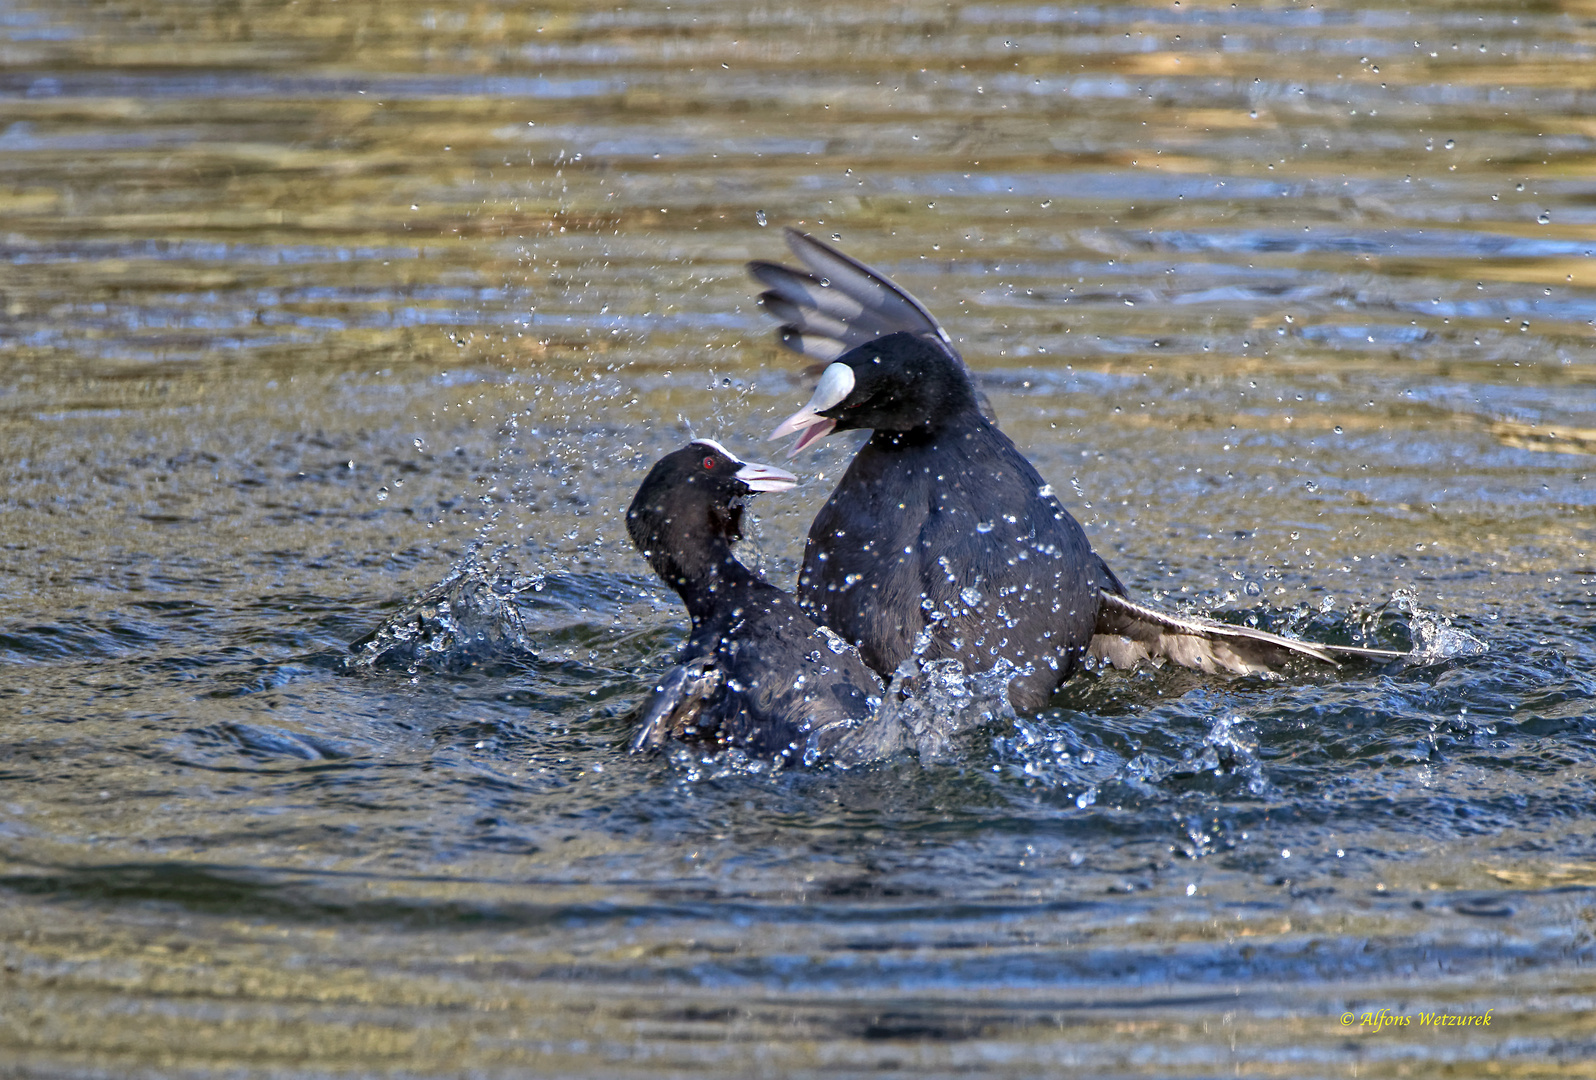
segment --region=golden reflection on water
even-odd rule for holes
[[[1416,953],[1434,918],[1384,904],[1378,914],[1147,922],[1112,929],[1079,919],[1064,933],[1055,917],[998,922],[936,957],[954,969],[1009,965],[1038,974],[1037,985],[917,987],[905,998],[893,968],[931,958],[920,937],[939,928],[923,923],[789,927],[784,942],[765,942],[764,931],[700,923],[663,934],[649,925],[620,942],[607,932],[441,928],[353,933],[350,927],[193,918],[179,928],[152,913],[89,920],[73,912],[45,914],[28,901],[0,913],[0,930],[8,940],[8,1052],[21,1070],[91,1070],[113,1060],[123,1069],[269,1070],[301,1067],[451,1076],[461,1069],[634,1073],[685,1069],[713,1073],[750,1060],[773,1072],[902,1068],[906,1057],[922,1069],[1010,1074],[1083,1067],[1128,1075],[1210,1075],[1215,1065],[1296,1076],[1305,1057],[1327,1065],[1354,1039],[1361,1075],[1405,1076],[1415,1057],[1487,1054],[1506,1037],[1526,1046],[1550,1046],[1585,1028],[1590,979],[1572,973],[1553,988],[1526,972],[1496,974],[1487,980],[1443,979],[1395,992],[1385,981],[1343,980],[1296,988],[1290,1013],[1271,1007],[1270,993],[1242,981],[1171,987],[1160,979],[1212,950],[1237,954],[1265,972],[1312,941],[1360,940],[1370,949]],[[697,980],[739,953],[767,948],[828,958],[870,944],[855,965],[879,971],[877,991],[840,999],[827,992],[822,958],[810,979],[751,992],[727,969],[723,982]],[[1493,1012],[1490,1030],[1442,1032],[1343,1030],[1336,1014],[1383,1008],[1402,1014]],[[1144,968],[1154,981],[1142,988],[1105,979],[1056,989],[1041,969],[1051,961],[1061,968]],[[1492,1075],[1551,1076],[1535,1060],[1499,1063]],[[101,1015],[92,1050],[74,1017]],[[1519,952],[1525,943],[1507,938],[1500,947]]]
[[[262,360],[314,346],[325,360],[353,366],[396,357],[443,364],[460,339],[471,359],[531,364],[623,345],[633,363],[745,338],[706,318],[748,308],[738,262],[771,246],[754,215],[859,237],[874,260],[953,274],[944,319],[970,338],[977,364],[1017,339],[1098,363],[1166,336],[1165,353],[1230,363],[1247,333],[1273,321],[1282,287],[1302,329],[1349,324],[1386,305],[1412,310],[1439,293],[1458,311],[1414,320],[1445,348],[1367,340],[1368,350],[1298,338],[1271,352],[1275,361],[1492,365],[1534,358],[1542,378],[1585,380],[1589,365],[1543,361],[1591,346],[1589,313],[1537,300],[1531,285],[1581,297],[1594,283],[1587,248],[1596,232],[1580,193],[1593,168],[1590,41],[1579,23],[1556,7],[1512,14],[1443,9],[1418,17],[1375,9],[1230,8],[901,7],[890,20],[854,5],[590,9],[415,4],[241,4],[218,8],[30,8],[5,46],[13,92],[0,103],[8,148],[5,215],[24,245],[94,244],[41,281],[10,267],[4,291],[26,355],[100,338],[147,359],[243,347]],[[1176,302],[1120,312],[1102,297],[1044,320],[984,288],[978,319],[953,309],[968,301],[972,270],[1054,284],[1078,262],[1098,268],[1115,266],[1107,292]],[[1107,332],[1124,345],[1101,352],[1059,340],[1064,330]],[[542,315],[534,345],[506,333],[528,307]],[[597,310],[630,318],[623,342],[604,342]],[[213,305],[228,329],[170,325]],[[134,323],[105,331],[82,305],[97,305]],[[1185,299],[1227,293],[1218,313],[1193,312]],[[140,319],[140,302],[173,307],[170,319]],[[764,350],[728,359],[746,371],[769,359]],[[196,245],[156,257],[137,245]],[[1532,337],[1510,332],[1527,315]]]

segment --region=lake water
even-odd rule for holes
[[[1168,2],[1138,6],[1023,3],[514,5],[310,0],[205,4],[0,2],[0,1076],[579,1076],[1565,1076],[1596,1068],[1596,9],[1586,0],[1529,5]],[[799,364],[776,348],[742,263],[785,256],[779,226],[799,226],[890,272],[943,319],[1012,434],[1138,596],[1308,635],[1417,649],[1423,662],[1234,680],[1166,670],[1079,677],[1042,716],[971,731],[947,761],[777,774],[721,757],[628,757],[629,716],[685,634],[685,615],[627,544],[620,515],[649,462],[695,433],[779,463],[764,434],[808,395]],[[801,487],[759,499],[747,558],[790,587],[806,527],[852,451],[841,437],[799,461]],[[427,632],[413,655],[360,664],[348,645],[397,616]],[[1486,1015],[1490,1025],[1436,1028],[1423,1014]]]

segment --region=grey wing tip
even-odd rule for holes
[[[1401,651],[1325,644],[1288,638],[1274,633],[1161,611],[1105,589],[1100,591],[1101,604],[1096,629],[1089,650],[1092,655],[1124,669],[1145,660],[1164,660],[1210,673],[1224,671],[1240,675],[1273,670],[1294,656],[1306,657],[1338,668],[1338,660],[1394,661],[1410,655]]]
[[[785,283],[794,278],[812,279],[812,276],[777,263],[766,260],[751,260],[744,265],[751,277],[773,289],[778,289]]]
[[[834,339],[805,333],[789,325],[778,328],[777,339],[782,346],[794,352],[824,364],[828,364],[836,360],[847,352],[849,347],[845,344]]]
[[[1163,660],[1207,673],[1255,674],[1277,669],[1295,654],[1337,667],[1336,659],[1321,646],[1246,627],[1237,627],[1211,620],[1165,612],[1106,590],[1100,590],[1100,607],[1091,654],[1123,668],[1145,660]]]
[[[783,227],[784,238],[789,248],[796,254],[800,254],[801,250],[809,244],[816,244],[822,247],[826,246],[807,233],[793,226],[789,225]]]
[[[642,724],[634,734],[628,745],[628,753],[634,754],[657,750],[664,743],[664,726],[658,717],[649,722]]]
[[[663,744],[667,735],[672,714],[681,703],[682,680],[678,678],[672,687],[672,678],[682,670],[678,668],[669,673],[654,689],[638,728],[629,743],[629,753],[638,753],[659,748]]]
[[[723,674],[704,658],[674,666],[659,680],[645,706],[638,730],[629,742],[629,752],[636,753],[660,747],[672,733],[674,727],[691,722],[703,708],[706,698],[722,683]]]
[[[785,291],[781,282],[798,279],[821,283],[845,295],[861,306],[865,324],[859,328],[870,338],[901,330],[931,334],[957,357],[951,337],[921,302],[886,275],[825,242],[790,226],[785,226],[784,235],[788,246],[809,273],[761,261],[748,263],[750,272],[759,280],[780,291]]]
[[[654,723],[641,726],[629,743],[628,752],[633,754],[656,750],[663,742],[663,737],[660,733],[660,725]]]
[[[785,226],[783,231],[785,241],[790,251],[807,267],[814,270],[816,258],[824,259],[828,256],[842,259],[849,262],[854,261],[836,249],[806,232],[791,226]]]
[[[1389,661],[1407,658],[1413,654],[1405,651],[1356,646],[1331,645],[1320,646],[1333,654],[1351,659],[1357,659],[1373,661]]]

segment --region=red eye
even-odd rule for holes
[[[707,457],[703,459],[703,467],[707,470],[713,470],[717,461],[712,457]]]

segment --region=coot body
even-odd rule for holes
[[[811,404],[777,428],[777,436],[803,431],[800,448],[822,432],[868,427],[872,432],[809,529],[797,595],[805,610],[848,640],[875,671],[889,678],[925,633],[923,659],[958,658],[971,670],[986,670],[1004,658],[1026,671],[1009,683],[1010,700],[1018,710],[1037,711],[1080,661],[1094,634],[1102,590],[1124,591],[1081,530],[1028,460],[982,412],[964,366],[926,336],[898,331],[854,348],[826,369]]]

